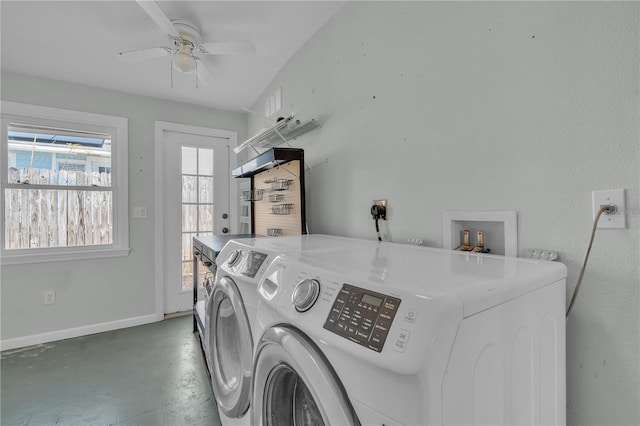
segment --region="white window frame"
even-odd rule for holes
[[[0,242],[0,265],[91,259],[125,256],[129,255],[128,172],[128,122],[127,118],[11,102],[1,101],[0,106],[2,141],[0,145],[0,180],[2,193],[0,195]],[[5,189],[8,182],[8,127],[11,122],[34,124],[56,128],[68,128],[112,134],[112,159],[113,229],[113,243],[106,245],[91,245],[60,247],[17,249],[5,250]]]

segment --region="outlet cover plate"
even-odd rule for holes
[[[376,200],[373,200],[373,205],[377,205],[382,206],[385,208],[385,212],[384,217],[380,218],[383,220],[388,220],[388,213],[387,200],[385,199],[380,199]]]
[[[143,206],[134,206],[133,209],[133,218],[136,219],[143,219],[147,218],[147,208]]]
[[[621,229],[626,228],[626,212],[625,189],[616,189],[612,190],[596,190],[592,191],[592,200],[593,218],[594,220],[601,205],[616,205],[616,214],[607,214],[606,212],[601,215],[597,225],[598,228]]]

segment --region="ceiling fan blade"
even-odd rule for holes
[[[256,50],[255,46],[250,41],[236,41],[232,42],[216,42],[202,43],[198,45],[200,51],[205,54],[227,55],[244,54],[253,54]]]
[[[214,77],[200,58],[194,57],[196,59],[197,69],[196,68],[197,77],[200,81],[206,84],[211,84],[215,81]]]
[[[166,15],[155,1],[143,0],[137,0],[137,2],[142,9],[149,15],[164,32],[173,38],[180,38],[180,34],[174,26],[171,21]]]
[[[163,47],[156,47],[152,48],[118,53],[118,57],[125,62],[137,62],[158,57],[166,56],[172,54],[171,48]]]

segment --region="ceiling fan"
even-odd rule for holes
[[[171,56],[172,68],[184,74],[191,74],[195,72],[197,79],[207,83],[213,81],[213,76],[201,60],[196,54],[209,55],[227,55],[255,53],[255,47],[251,42],[245,41],[219,42],[202,42],[199,30],[193,24],[180,20],[170,20],[155,1],[136,0],[140,6],[168,36],[174,46],[168,47],[164,46],[118,53],[118,57],[123,61],[134,62],[165,56]]]

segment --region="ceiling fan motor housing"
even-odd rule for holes
[[[173,39],[176,49],[172,59],[173,68],[183,73],[190,74],[196,71],[196,58],[193,54],[193,50],[200,42],[200,34],[197,28],[190,24],[180,20],[171,20],[172,23],[180,34],[180,38],[176,39]]]
[[[181,38],[173,41],[177,44],[176,45],[180,44],[184,45],[186,44],[190,44],[192,49],[201,43],[201,38],[199,30],[194,26],[186,21],[178,20],[172,20],[171,22],[179,33]]]

